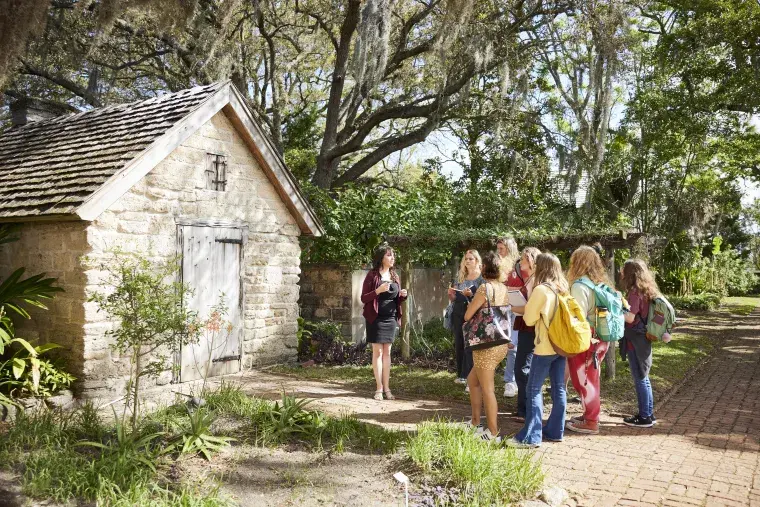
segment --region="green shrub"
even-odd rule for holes
[[[138,431],[130,432],[127,425],[117,422],[115,426],[105,426],[91,404],[73,412],[45,411],[30,415],[21,412],[5,434],[0,435],[0,461],[7,467],[14,467],[22,471],[22,485],[25,493],[33,497],[50,499],[62,503],[74,501],[112,506],[150,505],[158,507],[191,506],[213,507],[231,504],[219,495],[218,489],[213,484],[204,486],[185,484],[163,476],[164,465],[170,458],[167,453],[163,434],[155,431],[155,425],[149,422],[141,425]]]
[[[461,497],[455,502],[460,505],[484,506],[499,505],[508,505],[532,495],[543,484],[544,476],[539,463],[531,459],[531,453],[502,446],[497,447],[475,438],[468,431],[445,422],[424,422],[418,426],[417,435],[411,438],[407,446],[408,455],[428,479],[438,484],[446,484],[459,489]]]
[[[717,309],[721,302],[721,296],[714,293],[705,293],[683,296],[667,296],[674,308],[684,310],[696,310],[707,311]]]
[[[433,360],[451,360],[454,358],[453,337],[452,332],[448,330],[444,327],[442,318],[435,318],[420,326],[412,326],[411,340],[410,344],[411,352],[413,357],[420,357]],[[399,346],[394,350],[400,350]]]
[[[299,341],[298,356],[300,361],[312,360],[321,364],[356,364],[365,361],[367,357],[366,347],[362,344],[354,344],[350,338],[346,339],[342,334],[342,324],[330,320],[312,321],[301,320],[299,324]]]

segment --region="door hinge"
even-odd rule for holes
[[[216,241],[214,242],[225,243],[238,244],[242,245],[243,242],[242,239],[224,238],[218,238],[214,240]]]
[[[226,356],[218,358],[212,360],[212,363],[223,362],[231,361],[236,360],[240,360],[241,356],[239,355],[229,355],[231,356]]]

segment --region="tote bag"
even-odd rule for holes
[[[488,296],[488,287],[491,283],[486,283],[486,298],[487,306],[482,308],[469,320],[462,325],[464,339],[466,347],[474,350],[492,347],[509,343],[511,342],[511,331],[512,313],[510,305],[496,306],[490,304],[490,299]]]

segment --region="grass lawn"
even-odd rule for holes
[[[744,296],[742,297],[727,297],[723,299],[722,306],[726,308],[730,313],[735,314],[744,315],[744,316],[748,315],[756,308],[760,305],[760,296]]]
[[[449,400],[469,403],[469,397],[464,390],[465,386],[455,383],[456,374],[443,370],[434,370],[419,366],[393,365],[391,371],[391,388],[394,394],[412,398]],[[353,387],[370,395],[375,391],[375,382],[371,366],[317,366],[305,368],[298,366],[279,365],[267,370],[273,373],[289,375],[303,379],[319,381],[329,381],[348,384]],[[497,393],[503,391],[503,379],[497,372],[496,387]]]

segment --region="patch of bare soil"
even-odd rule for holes
[[[211,465],[194,461],[183,464],[183,473],[213,475],[222,483],[221,492],[242,507],[319,506],[404,506],[404,492],[391,476],[398,470],[399,457],[361,454],[347,452],[340,454],[309,451],[295,447],[267,448],[242,445],[216,457]]]

